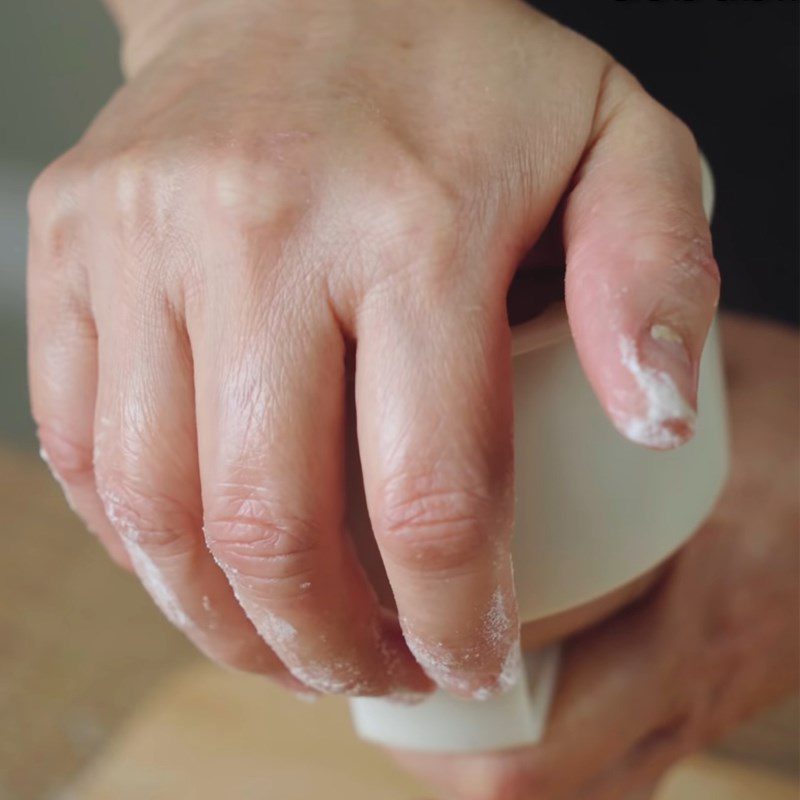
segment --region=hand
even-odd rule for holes
[[[537,748],[482,755],[441,757],[396,752],[399,762],[442,789],[447,800],[546,800],[554,799],[613,800],[653,784],[665,769],[682,756],[725,734],[747,716],[780,698],[798,684],[798,586],[798,389],[797,385],[798,337],[793,333],[763,322],[728,316],[723,329],[728,360],[733,451],[731,479],[714,514],[673,562],[667,576],[651,595],[601,625],[577,636],[568,645],[552,720],[543,743]]]
[[[691,436],[697,363],[717,297],[718,280],[701,203],[698,155],[692,135],[599,48],[516,1],[229,0],[116,3],[124,19],[127,81],[75,147],[46,171],[32,191],[29,282],[31,394],[42,446],[77,510],[120,562],[130,563],[162,610],[207,654],[226,663],[277,675],[283,662],[299,682],[320,691],[373,694],[430,688],[418,664],[441,687],[468,697],[502,690],[515,674],[518,634],[509,550],[512,515],[512,420],[506,292],[520,260],[546,229],[563,230],[569,314],[581,359],[600,400],[622,432],[649,447],[671,447]],[[369,510],[402,623],[384,616],[343,534],[342,457],[346,354],[355,353],[359,443]]]

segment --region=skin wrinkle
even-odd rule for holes
[[[291,602],[295,604],[308,594],[309,577],[314,577],[318,570],[313,559],[305,550],[298,550],[296,546],[286,547],[286,552],[276,552],[276,544],[265,546],[263,538],[250,544],[226,542],[222,544],[212,542],[210,546],[218,564],[225,564],[224,570],[232,584],[247,592],[253,599],[254,605],[265,605],[260,600],[268,601],[273,604]]]
[[[316,545],[299,550],[297,545],[284,544],[292,536],[282,532],[271,537],[259,534],[257,540],[250,542],[227,540],[223,542],[218,539],[213,545],[221,554],[226,562],[236,561],[238,581],[252,590],[271,587],[270,596],[277,596],[275,589],[283,585],[292,590],[288,597],[296,598],[298,580],[307,575],[313,576],[316,571],[314,567],[307,564],[315,554],[317,549]]]
[[[256,549],[266,546],[273,548],[283,542],[287,543],[286,548],[289,553],[306,550],[319,540],[319,534],[313,525],[299,520],[288,519],[283,511],[260,498],[237,499],[225,503],[232,509],[224,513],[218,513],[207,519],[206,525],[212,527],[215,541],[230,547]],[[252,532],[248,537],[243,535],[243,529]]]
[[[239,484],[234,484],[232,493],[228,484],[228,497],[218,494],[215,505],[206,515],[204,530],[212,547],[237,558],[252,557],[257,562],[259,558],[267,557],[273,561],[282,556],[296,558],[318,549],[322,536],[315,523],[287,514],[287,503],[275,500],[263,486],[249,494],[243,493]]]

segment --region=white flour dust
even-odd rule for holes
[[[156,564],[138,543],[125,537],[122,540],[137,575],[156,604],[171,623],[180,629],[187,630],[193,627],[192,622],[181,606],[176,596],[164,579],[161,571]]]
[[[153,600],[169,621],[182,630],[188,630],[195,626],[181,605],[177,597],[165,579],[162,571],[141,545],[139,541],[141,535],[119,511],[122,507],[120,498],[108,491],[98,491],[106,516],[119,535],[120,539],[128,554],[137,575]]]
[[[428,642],[413,634],[405,632],[406,642],[417,660],[431,679],[461,692],[469,694],[476,700],[484,700],[507,691],[517,683],[521,674],[521,654],[517,637],[511,635],[511,620],[502,590],[498,588],[493,595],[486,611],[482,616],[482,646],[460,650],[456,657],[449,651],[443,641]],[[495,679],[476,688],[476,677],[462,676],[465,671],[469,671],[470,662],[478,661],[483,655],[483,648],[487,648],[498,655],[505,649],[500,672]]]
[[[624,412],[615,412],[614,417],[618,426],[627,437],[633,441],[650,447],[663,448],[676,447],[687,438],[674,429],[677,422],[683,429],[693,431],[697,415],[684,398],[669,373],[644,366],[639,359],[635,343],[630,338],[622,338],[619,345],[621,361],[633,378],[643,397],[645,412],[639,416]],[[672,342],[677,335],[665,326],[654,326],[653,338]]]

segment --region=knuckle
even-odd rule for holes
[[[210,189],[210,201],[216,212],[228,227],[239,233],[249,235],[255,231],[282,238],[288,236],[306,216],[310,205],[310,182],[303,176],[308,172],[301,155],[293,153],[285,163],[280,153],[255,154],[246,152],[220,154],[213,152],[204,158],[211,172]]]
[[[696,248],[696,253],[689,263],[689,268],[699,279],[703,283],[707,285],[708,290],[714,301],[714,306],[718,302],[721,286],[721,276],[718,264],[712,252],[710,247],[701,242],[700,246]],[[695,253],[693,249],[690,253]]]
[[[28,197],[28,214],[30,223],[31,241],[40,257],[32,259],[31,264],[40,263],[49,267],[58,267],[69,262],[67,257],[72,252],[77,235],[78,221],[78,204],[77,200],[79,180],[65,167],[59,162],[55,162],[42,172],[32,185]]]
[[[31,220],[34,221],[46,215],[52,201],[53,196],[55,189],[52,173],[52,165],[39,174],[31,186],[28,193],[27,203],[28,215]]]
[[[190,546],[190,539],[193,526],[186,511],[173,499],[152,493],[135,486],[131,479],[115,474],[107,475],[98,470],[97,481],[98,493],[108,520],[123,540],[151,553],[167,556],[173,556],[186,551]]]
[[[94,472],[92,448],[89,444],[77,442],[56,428],[41,423],[38,428],[38,435],[42,456],[59,479],[68,485],[80,485],[92,480]]]
[[[164,215],[166,207],[172,204],[167,201],[174,190],[174,178],[175,164],[159,158],[157,154],[139,146],[128,148],[112,155],[97,168],[103,193],[108,199],[114,212],[114,223],[123,239],[129,242],[139,241],[144,233],[153,228]]]
[[[68,166],[68,153],[61,157],[47,166],[37,177],[32,184],[28,193],[28,214],[33,222],[42,221],[47,222],[54,211],[64,207],[69,197],[73,192],[76,182],[72,173]]]
[[[243,156],[219,162],[213,166],[212,200],[219,213],[235,225],[245,228],[255,227],[282,228],[295,223],[306,205],[306,190],[302,181],[288,179],[284,168],[269,161],[251,160]]]
[[[651,234],[644,234],[639,238],[642,251],[666,252],[663,262],[665,267],[665,275],[679,292],[683,286],[684,291],[691,296],[695,296],[699,287],[706,287],[715,298],[718,293],[720,284],[720,274],[714,255],[708,231],[703,229],[686,209],[675,207],[671,208],[665,207],[660,227]],[[652,236],[652,245],[647,240]]]
[[[637,93],[647,96],[641,84],[632,72],[619,62],[606,54],[611,60],[606,63],[606,69],[602,74],[603,84],[603,88],[616,93],[618,97],[625,98],[632,94]]]
[[[401,171],[405,173],[398,184],[396,179],[377,179],[377,197],[369,206],[369,217],[366,221],[367,244],[371,249],[383,252],[391,264],[400,269],[411,269],[416,282],[424,289],[435,290],[453,286],[454,271],[462,268],[455,256],[459,244],[464,205],[453,190],[443,182],[425,173],[416,164]]]
[[[443,487],[439,478],[402,476],[391,480],[383,487],[376,531],[392,558],[410,568],[437,571],[459,571],[485,553],[488,539],[485,533],[485,525],[489,516],[490,502],[486,493],[478,489]]]
[[[641,213],[648,213],[648,218],[642,220],[644,233],[639,235],[643,252],[648,253],[648,240],[652,241],[654,252],[661,253],[667,248],[670,256],[668,260],[688,278],[710,283],[712,289],[718,289],[720,282],[719,270],[713,254],[713,247],[708,222],[699,207],[685,201],[687,190],[690,195],[693,190],[682,187],[677,191],[669,192],[663,198],[658,214],[653,214],[651,209],[643,209]],[[690,129],[681,119],[652,99],[648,97],[646,114],[650,116],[653,125],[666,132],[673,143],[682,142],[688,157],[697,159],[698,150],[694,135]]]
[[[660,265],[664,270],[663,274],[679,288],[683,283],[691,293],[706,284],[713,293],[718,291],[720,278],[707,223],[690,204],[684,202],[677,196],[664,198],[658,214],[652,214],[648,208],[638,209],[631,215],[631,229],[635,231],[630,237],[631,248],[643,262]]]
[[[195,282],[198,261],[195,243],[201,176],[193,149],[175,147],[171,150],[159,143],[136,143],[123,148],[108,156],[93,168],[93,202],[115,244],[124,256],[103,267],[113,272],[115,282],[128,302],[141,304],[138,310],[146,316],[153,315],[155,296],[179,305],[190,293],[194,295],[199,289]],[[90,263],[88,271],[93,272],[98,266]]]
[[[688,278],[711,281],[712,287],[718,287],[720,281],[718,267],[714,257],[708,222],[697,204],[685,202],[687,191],[691,194],[695,190],[682,185],[672,189],[661,198],[658,213],[654,213],[650,204],[632,210],[631,230],[638,228],[643,232],[636,235],[642,252],[660,258],[668,251],[670,262],[681,269]],[[665,142],[665,150],[674,151],[677,145],[684,158],[697,160],[699,152],[694,133],[683,120],[639,88],[631,91],[627,97],[632,101],[633,115],[639,125],[652,134],[657,142]],[[679,169],[677,180],[682,180],[686,174]]]
[[[642,126],[653,135],[657,136],[660,141],[676,142],[696,149],[696,141],[693,133],[689,127],[680,117],[657,100],[651,95],[631,76],[632,83],[629,82],[629,91],[625,98],[630,103],[629,108],[633,118]]]
[[[288,512],[259,488],[242,486],[225,486],[206,512],[205,531],[208,546],[212,554],[224,570],[247,582],[254,591],[262,588],[270,593],[296,592],[301,591],[315,568],[320,539],[315,524],[300,515]]]
[[[199,174],[194,153],[187,149],[168,150],[164,145],[144,142],[128,145],[107,156],[93,168],[93,190],[104,209],[108,209],[113,233],[123,244],[125,249],[137,254],[143,261],[156,260],[155,254],[166,247],[173,249],[182,243],[196,203]]]

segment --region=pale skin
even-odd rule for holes
[[[32,190],[29,283],[31,397],[42,448],[77,511],[120,564],[133,569],[158,604],[201,650],[217,661],[270,675],[297,690],[377,695],[442,688],[469,697],[503,691],[509,654],[519,644],[509,548],[513,514],[509,332],[504,299],[519,262],[546,230],[554,232],[566,267],[566,297],[572,333],[585,373],[614,425],[645,447],[672,447],[691,437],[698,361],[718,297],[718,276],[702,206],[697,147],[690,132],[601,49],[515,0],[214,0],[111,1],[121,27],[126,82],[75,147],[46,170]],[[400,616],[384,615],[345,539],[342,456],[345,377],[353,359],[360,454],[372,524]],[[631,352],[641,367],[667,376],[674,414],[662,415],[630,369]],[[489,631],[482,622],[498,596],[507,612],[504,624]]]
[[[555,705],[544,741],[535,748],[468,756],[437,756],[396,751],[397,761],[441,791],[436,797],[459,800],[644,800],[665,770],[683,756],[723,736],[743,720],[798,688],[800,657],[800,504],[797,488],[800,483],[797,364],[800,351],[797,333],[771,323],[730,315],[722,318],[729,391],[732,455],[730,480],[715,511],[649,592],[630,607],[569,640]]]

